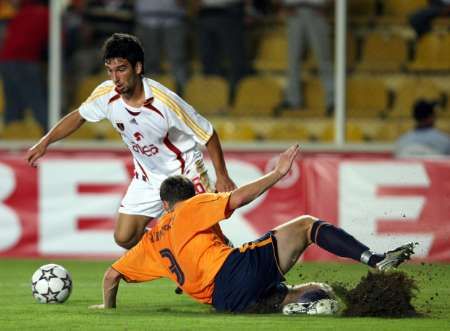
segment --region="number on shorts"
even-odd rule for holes
[[[161,257],[168,258],[171,264],[169,267],[170,271],[176,275],[177,279],[177,282],[181,287],[184,283],[185,279],[184,274],[177,262],[171,251],[168,249],[164,249],[160,250],[160,252]]]

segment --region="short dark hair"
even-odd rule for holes
[[[169,207],[173,207],[177,202],[186,200],[196,195],[194,185],[191,180],[184,176],[178,175],[176,176],[171,176],[165,179],[162,183],[160,187],[160,196],[161,200],[169,203]]]
[[[115,58],[123,58],[129,61],[134,68],[137,62],[141,62],[142,66],[144,66],[144,51],[141,43],[138,38],[132,35],[123,33],[115,33],[108,38],[105,42],[103,46],[103,62]]]
[[[419,122],[429,118],[434,115],[434,110],[437,104],[436,102],[423,99],[420,99],[415,102],[413,109],[413,116],[416,121]]]

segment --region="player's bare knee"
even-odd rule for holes
[[[115,232],[114,235],[114,239],[117,244],[118,245],[122,247],[122,248],[129,249],[135,245],[134,235],[131,235],[120,233]]]
[[[298,225],[301,232],[303,233],[308,244],[312,244],[311,237],[311,232],[313,224],[317,221],[318,221],[318,218],[308,215],[302,215],[296,219]]]

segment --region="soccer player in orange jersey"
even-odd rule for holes
[[[299,149],[297,144],[281,154],[274,169],[259,179],[227,193],[208,193],[196,195],[192,182],[184,176],[171,176],[161,184],[160,193],[166,213],[150,231],[145,234],[137,245],[127,252],[106,271],[104,278],[104,303],[90,308],[116,308],[116,297],[120,280],[131,282],[141,282],[154,280],[162,277],[171,279],[188,295],[199,302],[213,305],[217,311],[240,312],[280,311],[285,305],[294,303],[309,286],[289,287],[283,283],[285,274],[292,268],[305,249],[313,243],[337,255],[357,260],[380,270],[386,270],[396,266],[408,259],[413,252],[413,244],[408,244],[383,254],[376,254],[343,230],[312,216],[301,216],[277,227],[259,239],[236,248],[232,248],[226,245],[217,224],[231,215],[234,210],[254,200],[284,177],[290,169]],[[330,292],[326,286],[311,285]]]

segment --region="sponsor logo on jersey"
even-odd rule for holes
[[[142,146],[138,144],[133,142],[132,145],[133,152],[134,151],[138,153],[150,157],[158,153],[159,151],[158,147],[152,144]]]

